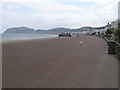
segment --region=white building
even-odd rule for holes
[[[108,23],[108,25],[101,27],[92,27],[88,30],[87,31],[88,34],[90,35],[94,33],[96,35],[98,35],[98,32],[101,36],[101,34],[105,34],[105,33],[107,30],[108,29],[112,26]]]

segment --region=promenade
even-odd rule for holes
[[[88,36],[80,35],[79,37],[57,38],[41,40],[34,40],[24,41],[9,43],[3,43],[3,61],[2,59],[3,65],[3,88],[117,88],[118,86],[118,61],[114,55],[111,55],[107,54],[107,44],[105,40],[101,38],[92,36]]]

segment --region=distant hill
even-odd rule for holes
[[[69,28],[54,28],[49,30],[51,32],[71,32],[71,29]]]
[[[12,27],[14,28],[9,28],[3,33],[55,33],[68,32],[76,32],[85,31],[91,28],[92,28],[96,29],[93,27],[84,27],[76,29],[64,28],[55,28],[47,30],[45,30],[37,29],[37,30],[26,27]],[[99,28],[101,28],[100,26]]]
[[[48,32],[52,32],[56,33],[61,32],[71,32],[71,29],[67,28],[52,28],[54,29],[44,30],[39,30],[41,29],[35,30],[38,32],[36,33],[45,32],[47,33]]]
[[[13,28],[9,28],[3,33],[34,33],[37,32],[33,29],[26,27],[15,27]]]
[[[56,33],[60,32],[58,33],[63,32],[77,32],[82,31],[88,29],[88,27],[84,27],[77,29],[63,28],[55,28],[47,30],[43,30],[39,29],[35,30],[27,27],[12,27],[14,28],[9,28],[3,33],[47,33],[56,32]]]
[[[87,30],[91,27],[84,27],[76,29],[64,28],[57,28],[51,29],[48,31],[55,32],[78,32]]]
[[[92,27],[83,27],[76,29],[71,29],[76,32],[79,31],[85,31],[90,29]]]

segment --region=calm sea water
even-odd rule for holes
[[[3,43],[5,41],[10,41],[23,40],[29,40],[36,39],[49,38],[53,38],[58,37],[58,35],[46,34],[2,34],[2,39]]]

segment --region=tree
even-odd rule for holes
[[[110,28],[106,31],[105,36],[118,42],[120,42],[120,30],[116,28]]]
[[[114,31],[114,30],[115,29],[111,28],[107,30],[105,34],[106,37],[111,38]]]

